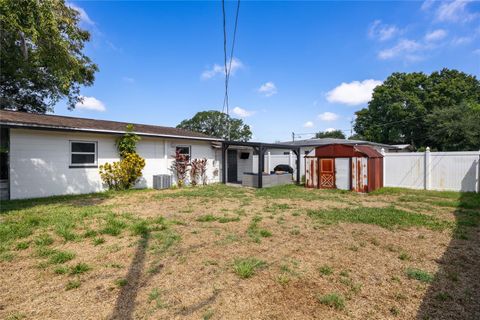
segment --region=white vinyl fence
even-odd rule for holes
[[[384,158],[384,187],[399,187],[415,189],[436,190],[440,190],[480,192],[480,151],[450,152],[430,152],[427,147],[427,152],[401,153],[387,153],[383,152]],[[278,164],[288,164],[296,170],[296,155],[270,155],[268,152],[265,156],[264,171],[269,172]],[[258,156],[253,156],[252,161],[252,172],[258,172]],[[301,157],[301,175],[304,175],[304,154]]]
[[[435,190],[442,190],[479,192],[480,174],[480,152],[476,151],[470,152],[430,152],[427,147],[427,152],[403,153],[384,153],[384,186],[389,187],[400,187],[416,189]]]

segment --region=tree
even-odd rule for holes
[[[426,121],[428,129],[428,135],[430,139],[440,145],[442,151],[471,150],[478,150],[480,147],[480,109],[476,110],[467,104],[463,103],[449,108],[435,108],[433,112],[427,116]]]
[[[190,119],[184,120],[176,127],[202,133],[215,137],[237,141],[247,141],[251,139],[252,135],[251,128],[240,119],[231,118],[230,116],[222,112],[210,110],[211,111],[205,111],[199,112]]]
[[[61,99],[67,99],[69,109],[73,109],[76,103],[81,101],[80,86],[89,86],[93,84],[94,74],[99,68],[83,52],[84,45],[90,38],[90,33],[79,28],[80,13],[66,4],[64,0],[51,0],[47,1],[29,0],[1,0],[0,5],[0,23],[1,27],[0,38],[0,109],[42,113],[53,110],[53,106]]]
[[[427,75],[423,73],[394,73],[386,79],[382,85],[376,87],[368,107],[356,112],[357,117],[354,126],[355,132],[367,140],[389,144],[410,144],[415,148],[428,146],[440,150],[457,150],[478,149],[480,145],[480,140],[472,145],[470,133],[466,130],[454,130],[459,125],[457,121],[470,123],[466,116],[476,119],[479,111],[477,107],[480,103],[480,82],[475,77],[456,70],[442,69],[444,70]]]
[[[331,138],[346,139],[346,137],[342,131],[340,130],[333,130],[331,131],[325,131],[316,133],[315,138]]]

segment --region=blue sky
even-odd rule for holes
[[[460,1],[426,2],[259,2],[241,1],[238,28],[230,86],[230,110],[232,116],[241,118],[253,128],[254,140],[269,142],[291,140],[291,132],[308,133],[330,129],[349,130],[354,112],[366,106],[374,87],[382,82],[392,72],[431,72],[445,67],[457,69],[480,77],[480,2]],[[56,105],[55,114],[172,126],[202,110],[222,110],[224,79],[220,70],[223,62],[223,40],[221,2],[174,2],[152,1],[146,2],[75,1],[68,3],[81,12],[82,26],[91,32],[92,38],[85,51],[99,66],[94,86],[81,89],[85,101],[72,112],[67,110],[63,102]],[[229,41],[232,35],[236,2],[227,2],[227,18]]]

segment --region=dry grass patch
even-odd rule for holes
[[[238,319],[239,315],[254,319],[283,318],[298,319],[432,318],[439,319],[472,319],[479,311],[480,290],[477,285],[480,267],[480,244],[478,195],[426,192],[386,188],[369,195],[338,191],[311,190],[293,185],[259,190],[214,185],[180,190],[115,192],[90,195],[2,202],[0,217],[0,319],[18,314],[28,318],[70,318],[74,319],[127,318]]]

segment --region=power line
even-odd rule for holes
[[[224,97],[224,109],[226,106],[227,112],[228,115],[229,105],[228,88],[232,65],[233,58],[236,39],[237,28],[238,24],[238,20],[240,4],[240,0],[237,0],[237,5],[235,17],[234,30],[230,55],[228,73],[226,73],[226,89],[227,87],[226,93]]]
[[[425,117],[423,116],[416,116],[418,117],[414,117],[406,119],[395,121],[378,124],[370,125],[370,127],[381,127],[393,124],[401,123],[417,119]],[[294,136],[309,135],[314,135],[319,132],[307,133],[296,133],[292,132]],[[348,132],[352,129],[336,129],[336,131]]]
[[[228,76],[227,67],[227,42],[226,23],[225,4],[224,0],[221,1],[222,5],[222,9],[223,25],[223,43],[224,59],[224,63],[225,83],[224,104],[222,112],[223,111],[225,111],[225,97],[227,97],[228,93],[228,87],[227,74]],[[228,115],[228,111],[227,109],[227,113]]]

